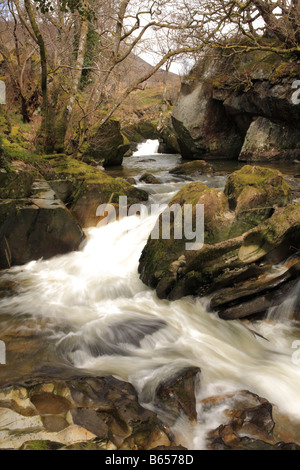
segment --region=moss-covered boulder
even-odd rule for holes
[[[204,160],[194,160],[196,161],[186,162],[181,164],[176,167],[170,171],[171,174],[187,176],[196,177],[205,174],[213,174],[214,172],[213,166],[209,163]]]
[[[148,200],[148,193],[133,186],[122,178],[116,178],[109,176],[106,172],[71,157],[64,155],[50,155],[42,159],[38,164],[40,170],[51,186],[63,200],[73,215],[82,227],[86,228],[95,226],[99,223],[99,218],[96,214],[99,205],[109,203],[118,205],[120,196],[126,196],[129,205]]]
[[[279,171],[262,167],[246,165],[242,169],[231,174],[227,180],[224,192],[228,199],[230,206],[235,212],[235,219],[232,226],[231,237],[237,236],[256,226],[272,215],[275,207],[281,207],[286,205],[291,201],[292,193],[290,186]]]
[[[18,198],[14,199],[0,199],[0,268],[8,268],[15,265],[22,265],[33,260],[37,260],[41,258],[47,259],[57,255],[65,254],[79,249],[85,237],[81,228],[62,202],[58,199],[48,184],[43,180],[33,182],[31,189],[31,195],[22,199]]]
[[[100,126],[96,125],[92,127],[80,149],[79,150],[83,156],[83,160],[88,163],[97,163],[103,165],[104,167],[117,166],[121,165],[125,154],[130,150],[130,143],[126,137],[121,132],[120,122],[115,119],[110,119],[108,122]]]
[[[170,286],[173,282],[184,265],[184,259],[186,244],[190,242],[185,236],[184,228],[184,220],[190,207],[192,207],[192,213],[193,227],[195,228],[196,207],[199,205],[204,205],[204,240],[206,244],[213,244],[218,242],[227,238],[229,233],[232,222],[232,215],[229,210],[229,205],[225,194],[221,191],[214,188],[208,188],[204,183],[196,182],[184,186],[174,197],[169,204],[169,208],[161,215],[158,221],[159,227],[159,238],[155,239],[151,235],[146,246],[143,251],[140,261],[139,270],[142,280],[153,287],[158,287],[159,296],[165,297],[166,293],[163,289],[170,290]],[[170,221],[170,237],[167,239],[162,237],[162,222],[164,217],[166,217],[166,222]],[[177,233],[178,227],[180,233]]]
[[[300,203],[293,202],[289,204],[291,191],[280,173],[269,169],[245,167],[244,170],[233,173],[227,183],[225,192],[208,188],[199,182],[186,185],[171,201],[170,206],[177,203],[182,207],[186,204],[191,204],[193,208],[193,229],[196,225],[195,215],[197,204],[204,204],[204,246],[200,249],[187,251],[185,238],[174,239],[174,222],[171,218],[171,237],[167,241],[161,237],[155,240],[150,237],[140,259],[139,271],[143,282],[156,289],[157,295],[161,298],[177,299],[189,295],[203,296],[210,295],[212,299],[211,306],[218,311],[226,309],[230,306],[237,306],[234,313],[235,317],[244,316],[245,311],[240,305],[256,296],[262,296],[267,292],[273,292],[274,301],[279,303],[284,295],[274,295],[274,290],[283,288],[286,294],[298,275],[298,271],[287,266],[286,270],[289,274],[283,275],[284,266],[279,270],[273,270],[273,265],[282,263],[296,253],[300,234]],[[260,301],[260,307],[256,305],[248,310],[249,315],[264,311],[265,304]],[[215,294],[223,288],[222,301],[216,302]],[[230,298],[232,285],[237,286],[234,290],[235,298]],[[244,213],[250,213],[246,219]],[[294,263],[298,260],[296,255]]]
[[[32,184],[34,180],[34,175],[35,173],[33,168],[21,162],[13,162],[4,168],[0,168],[0,199],[14,199],[28,197],[31,193],[32,189]]]

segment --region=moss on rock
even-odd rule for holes
[[[79,150],[83,156],[83,160],[89,163],[94,161],[100,163],[105,167],[121,165],[124,156],[130,148],[130,144],[128,140],[121,132],[120,122],[115,119],[110,119],[108,122],[101,126],[95,125],[90,131],[85,141]]]

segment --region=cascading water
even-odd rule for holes
[[[141,403],[151,409],[156,387],[162,380],[188,366],[198,366],[201,370],[200,386],[197,391],[198,405],[203,398],[243,389],[247,389],[267,399],[283,412],[300,420],[300,367],[292,362],[292,345],[299,334],[290,323],[257,322],[253,327],[262,337],[253,335],[240,321],[227,322],[222,320],[215,314],[206,312],[206,299],[185,298],[174,302],[158,299],[155,292],[142,283],[137,272],[139,257],[158,216],[158,212],[138,217],[129,217],[100,228],[88,230],[88,241],[83,250],[46,261],[32,262],[25,266],[12,268],[1,275],[1,280],[13,282],[16,287],[15,295],[0,299],[0,325],[2,331],[9,330],[12,324],[19,337],[29,331],[41,334],[38,353],[30,361],[24,354],[24,363],[8,365],[14,374],[20,374],[31,365],[37,371],[46,367],[67,367],[96,375],[112,375],[132,383],[138,392]],[[202,413],[199,404],[199,426],[191,427],[183,417],[173,426],[179,442],[190,449],[205,449],[205,436],[208,430],[216,428],[220,424],[224,409],[220,408],[211,413]],[[150,201],[165,205],[184,183],[170,182],[151,194]]]
[[[138,145],[137,151],[132,155],[135,156],[152,156],[156,154],[158,154],[159,145],[159,141],[158,140],[154,140],[148,139],[147,141],[142,143]]]
[[[268,319],[282,322],[292,320],[290,319],[296,318],[300,319],[300,281],[296,282],[294,287],[285,300],[278,306],[271,308],[268,313]]]

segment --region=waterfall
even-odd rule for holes
[[[158,154],[159,145],[159,141],[157,140],[152,140],[148,139],[148,140],[138,145],[138,149],[137,150],[133,155],[134,156],[147,156],[154,155]]]
[[[288,321],[293,319],[300,319],[300,281],[295,284],[295,285],[287,297],[283,301],[280,305],[270,308],[268,314],[268,319],[277,321],[281,322]]]
[[[186,367],[195,366],[201,369],[200,387],[197,393],[197,402],[206,397],[246,389],[267,399],[282,411],[300,420],[300,367],[292,362],[292,348],[293,332],[289,325],[263,321],[258,322],[252,327],[269,341],[254,335],[239,321],[227,322],[206,310],[206,299],[188,297],[174,302],[158,299],[155,292],[140,281],[137,269],[140,255],[155,224],[158,214],[152,214],[125,218],[102,227],[88,230],[88,242],[83,250],[48,260],[31,262],[25,266],[11,268],[0,276],[5,281],[13,281],[18,287],[17,294],[0,299],[0,321],[5,327],[12,321],[20,336],[31,327],[41,334],[38,369],[53,360],[52,366],[66,365],[95,375],[112,375],[133,384],[139,395],[140,402],[150,408],[156,387],[163,380]],[[184,419],[175,424],[174,431],[184,445],[191,449],[205,448],[205,433],[221,423],[222,410],[216,410],[213,415],[204,416],[198,426],[191,427]],[[178,188],[178,184],[170,183],[159,187],[160,192],[150,197],[161,203],[167,203]],[[299,283],[295,289],[296,295],[288,301],[299,302]],[[22,364],[10,364],[14,373]]]

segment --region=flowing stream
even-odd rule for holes
[[[255,335],[240,321],[226,322],[206,310],[207,299],[186,298],[173,302],[158,299],[155,293],[141,282],[137,270],[139,257],[158,216],[158,213],[123,219],[103,227],[89,230],[87,243],[80,251],[46,261],[40,260],[21,267],[15,267],[1,274],[1,282],[14,283],[16,294],[0,299],[0,333],[9,337],[39,338],[38,352],[30,354],[25,347],[22,360],[16,355],[16,361],[0,371],[11,379],[14,375],[53,368],[66,367],[97,375],[112,375],[132,383],[139,393],[140,401],[150,407],[157,384],[167,377],[187,366],[201,367],[200,385],[197,391],[198,404],[202,398],[239,390],[246,389],[267,399],[296,420],[300,420],[300,366],[293,362],[293,342],[300,338],[299,329],[287,317],[278,322],[268,320],[255,322],[250,327],[265,338]],[[204,449],[207,430],[214,429],[220,424],[223,410],[218,409],[211,414],[199,416],[199,426],[192,427],[182,418],[173,429],[182,444],[190,449]],[[150,193],[150,203],[165,204],[186,182],[170,178],[163,169],[161,177],[165,184],[147,186]],[[223,187],[224,177],[207,177],[202,180],[211,186]],[[134,167],[134,159],[139,158],[145,148],[124,164]],[[154,153],[151,158],[164,158]],[[178,159],[173,155],[173,163]]]

